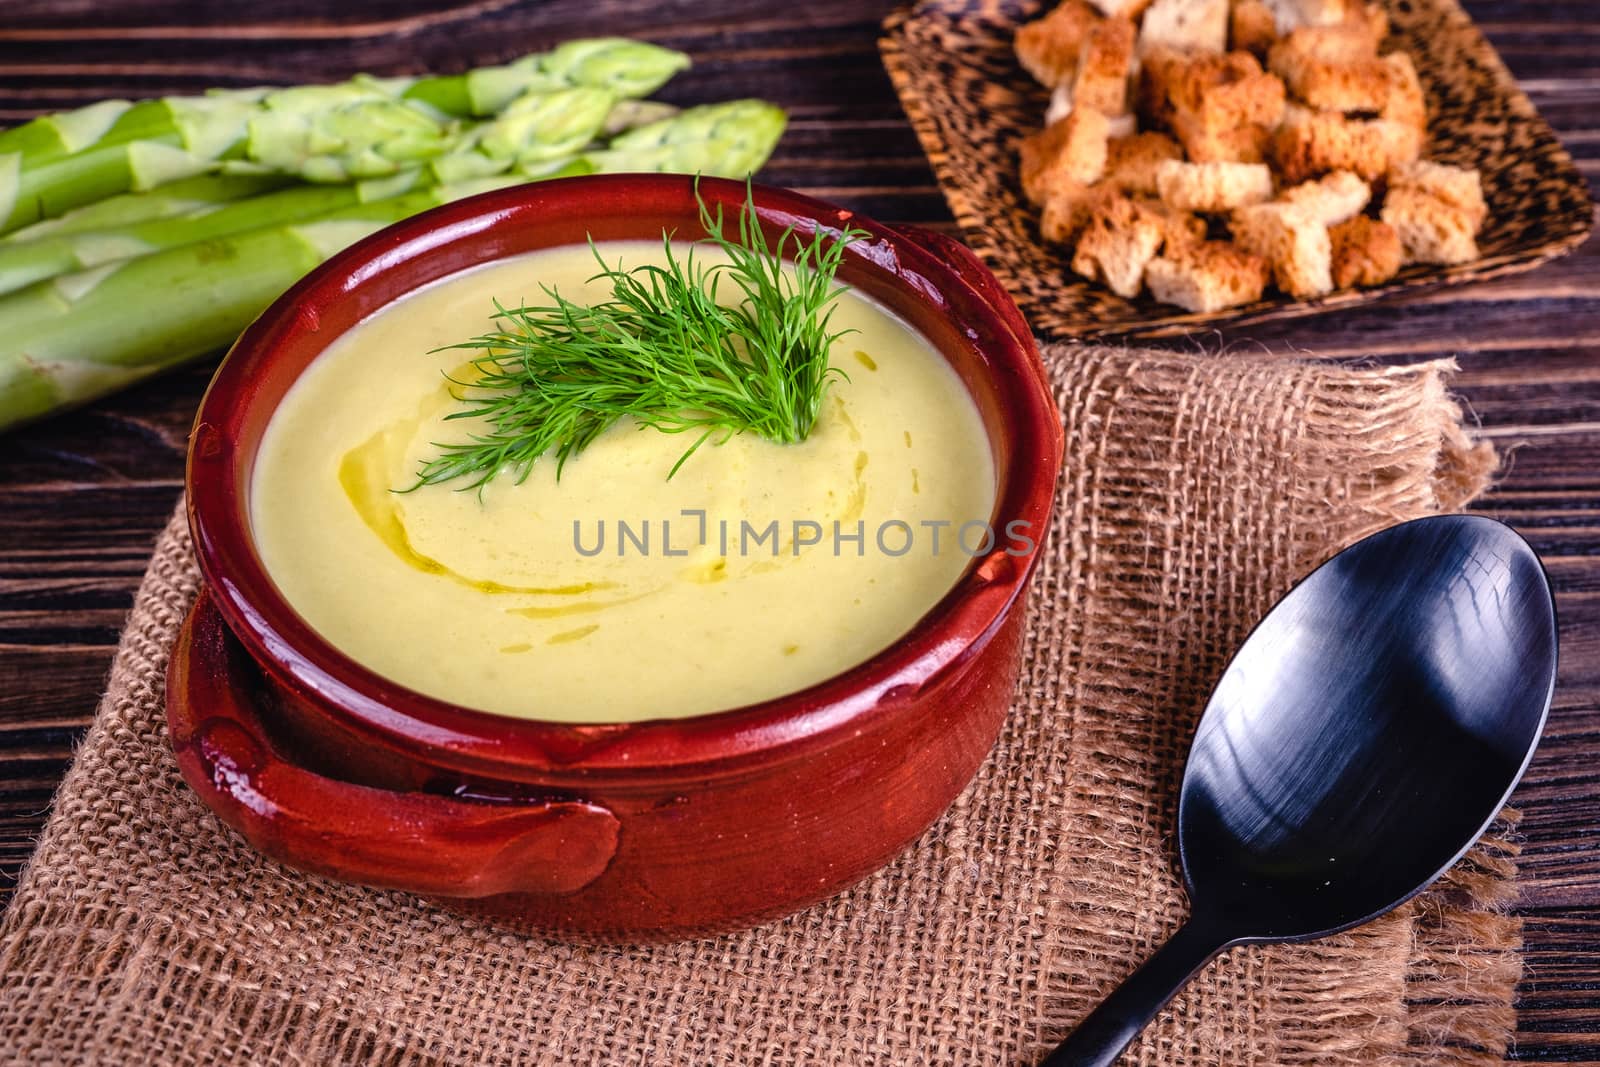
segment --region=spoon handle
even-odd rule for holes
[[[1232,939],[1192,917],[1139,968],[1120,985],[1044,1060],[1040,1067],[1110,1067],[1129,1044],[1200,968],[1232,943]]]

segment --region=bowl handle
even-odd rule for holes
[[[619,822],[609,810],[593,803],[568,799],[491,802],[462,800],[429,793],[392,791],[330,779],[290,763],[270,742],[236,672],[226,665],[234,654],[225,626],[203,590],[183,626],[169,667],[167,705],[169,733],[182,776],[210,809],[262,852],[298,869],[371,886],[456,898],[478,898],[511,892],[557,894],[575,893],[603,873],[616,851]]]

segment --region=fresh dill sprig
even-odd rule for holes
[[[704,442],[750,431],[779,444],[803,441],[812,430],[829,382],[846,374],[828,364],[832,343],[849,331],[828,332],[833,303],[844,289],[833,280],[847,245],[867,234],[850,226],[840,232],[818,229],[807,242],[792,226],[770,245],[758,223],[752,190],[747,189],[736,242],[724,236],[721,206],[713,213],[695,189],[706,237],[728,260],[707,265],[696,258],[693,246],[681,256],[666,233],[662,263],[625,269],[608,265],[591,240],[601,278],[611,283],[611,298],[590,305],[577,304],[546,285],[547,306],[507,308],[494,301],[499,330],[447,348],[483,352],[471,362],[480,376],[471,383],[452,379],[465,406],[447,419],[484,419],[489,430],[461,443],[437,445],[441,454],[423,464],[411,489],[466,478],[463,489],[479,489],[504,472],[524,482],[538,458],[554,452],[558,479],[566,462],[624,416],[658,432],[698,434],[666,475],[670,479]],[[783,254],[792,246],[788,271]]]

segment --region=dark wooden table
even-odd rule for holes
[[[329,80],[356,71],[452,70],[530,50],[564,36],[622,31],[689,51],[697,64],[663,94],[676,103],[761,94],[790,108],[793,122],[764,178],[849,205],[880,219],[949,226],[949,215],[877,59],[876,37],[886,0],[638,2],[634,0],[352,0],[335,6],[318,0],[6,0],[0,8],[0,122],[103,98],[194,91],[206,86]],[[1526,812],[1522,911],[1527,921],[1527,973],[1519,995],[1518,1059],[1600,1063],[1600,435],[1600,246],[1592,242],[1575,255],[1528,275],[1371,308],[1207,338],[1205,344],[1249,342],[1326,357],[1404,361],[1455,354],[1472,416],[1506,456],[1504,477],[1478,507],[1521,528],[1542,554],[1558,589],[1563,639],[1560,687],[1545,741],[1515,802]],[[180,494],[186,431],[214,361],[0,440],[0,898],[16,877],[101,690],[118,632],[154,538]],[[1591,0],[1465,0],[1471,11],[1595,184],[1600,178],[1600,28]]]

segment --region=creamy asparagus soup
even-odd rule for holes
[[[841,372],[827,387],[808,437],[779,444],[753,432],[713,434],[673,471],[699,432],[669,433],[623,417],[559,464],[554,450],[534,461],[521,482],[512,471],[475,486],[468,478],[418,485],[419,472],[450,443],[467,444],[486,427],[481,416],[445,419],[467,408],[478,352],[438,349],[493,330],[493,305],[544,300],[548,286],[579,305],[607,297],[592,251],[580,247],[533,253],[458,274],[409,295],[355,327],[320,356],[284,398],[264,437],[253,478],[252,519],[257,548],[284,596],[324,638],[370,669],[420,692],[485,711],[560,721],[611,722],[700,714],[794,692],[858,664],[891,644],[942,598],[986,541],[996,484],[993,459],[975,406],[951,368],[923,337],[876,302],[848,290],[832,305],[830,363]],[[663,260],[661,244],[618,242],[598,246],[603,258],[630,266]]]

